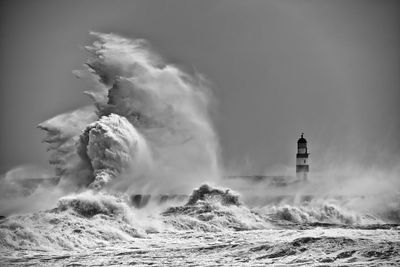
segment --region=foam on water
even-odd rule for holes
[[[304,259],[317,260],[314,255],[307,255],[305,251],[317,253],[319,248],[323,248],[329,256],[326,260],[332,261],[349,258],[345,255],[359,255],[360,259],[375,257],[373,253],[380,253],[389,259],[395,255],[388,250],[395,246],[392,232],[400,229],[398,225],[392,225],[386,230],[385,234],[390,242],[385,244],[385,251],[378,250],[380,242],[373,246],[361,236],[373,236],[376,232],[346,232],[346,238],[338,234],[345,225],[351,226],[351,229],[368,229],[359,226],[368,222],[351,211],[330,205],[311,206],[311,203],[301,206],[269,206],[250,209],[240,201],[239,195],[231,190],[203,185],[193,191],[184,204],[177,204],[149,202],[147,206],[137,210],[131,205],[129,195],[124,194],[112,195],[108,193],[89,191],[62,197],[53,209],[21,215],[12,215],[0,221],[0,242],[4,255],[25,251],[32,253],[78,253],[104,248],[108,250],[119,248],[115,253],[125,255],[121,251],[138,247],[144,249],[142,253],[151,253],[152,249],[162,247],[177,252],[180,246],[170,248],[169,240],[174,236],[182,236],[181,242],[186,242],[184,246],[197,247],[199,240],[216,238],[221,244],[217,246],[211,244],[209,248],[199,248],[198,253],[203,253],[205,249],[232,258],[226,249],[218,250],[219,247],[228,248],[230,244],[235,253],[243,253],[244,260],[251,262],[265,262],[272,263],[271,259],[279,259],[288,264],[287,257],[293,257],[292,261],[300,262]],[[306,235],[298,235],[304,227],[317,222],[331,223],[325,230],[313,227],[308,229],[316,229]],[[239,250],[233,242],[244,242],[241,235],[235,232],[244,232],[248,235],[255,235],[245,242]],[[269,237],[267,244],[253,244],[260,233]],[[359,246],[360,253],[352,253],[354,246]],[[145,247],[148,242],[156,242],[152,248]],[[327,231],[328,236],[321,235],[321,231]],[[119,257],[121,265],[126,262]],[[330,233],[331,228],[339,229]],[[98,262],[94,258],[92,264]],[[36,259],[42,259],[39,254]],[[79,262],[85,262],[84,258]]]
[[[46,211],[23,215],[17,215],[11,216],[3,220],[0,225],[0,242],[5,248],[12,249],[28,249],[61,250],[67,249],[78,250],[84,248],[95,247],[101,245],[110,245],[114,242],[131,240],[135,238],[143,236],[143,230],[133,223],[133,215],[129,207],[119,199],[110,195],[96,194],[90,192],[86,192],[81,194],[72,196],[64,197],[60,199],[56,208]]]
[[[239,202],[239,196],[233,192],[228,190],[214,189],[207,185],[203,185],[198,189],[194,190],[187,203],[182,206],[172,207],[166,210],[163,214],[165,217],[165,222],[177,229],[182,230],[215,231],[238,230],[263,229],[272,226],[265,221]]]
[[[347,224],[360,224],[362,220],[361,216],[354,212],[339,208],[334,205],[330,204],[324,204],[317,206],[308,205],[300,206],[292,206],[288,205],[267,207],[263,209],[265,213],[271,215],[271,217],[280,220],[284,220],[300,224],[320,222],[326,223]]]

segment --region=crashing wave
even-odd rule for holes
[[[298,206],[300,207],[286,205],[282,206],[275,207],[269,208],[275,218],[301,224],[308,223],[322,222],[331,223],[346,224],[350,224],[361,223],[361,216],[352,212],[343,210],[333,205],[326,204],[321,206],[316,207],[310,206]]]
[[[147,145],[142,136],[127,119],[115,114],[111,114],[108,116],[104,116],[99,120],[88,125],[81,135],[78,148],[78,152],[82,159],[86,161],[93,173],[93,180],[89,186],[91,188],[100,190],[106,184],[116,177],[130,170],[133,177],[136,170],[142,168],[151,161]]]
[[[165,223],[171,225],[175,228],[181,230],[196,230],[209,232],[210,231],[240,230],[261,229],[270,226],[266,221],[243,205],[240,204],[238,195],[228,190],[215,189],[207,185],[202,185],[199,189],[194,190],[188,201],[185,205],[181,206],[172,207],[163,212],[164,219]]]
[[[186,192],[206,177],[214,180],[218,175],[218,142],[209,115],[210,91],[204,78],[200,75],[190,75],[171,64],[164,63],[161,58],[149,46],[144,40],[125,38],[114,34],[92,33],[96,40],[90,45],[85,47],[90,55],[86,65],[87,69],[74,71],[76,76],[88,81],[89,88],[84,92],[94,100],[94,106],[83,108],[57,116],[42,123],[38,127],[46,132],[45,142],[49,144],[48,149],[51,153],[50,162],[56,168],[56,176],[61,178],[62,184],[68,184],[71,188],[89,186],[93,189],[99,189],[125,172],[126,176],[134,176],[130,184],[126,183],[122,188],[136,187],[134,191],[139,194],[144,187],[157,191],[160,187],[166,191],[161,193],[179,193]],[[144,171],[146,164],[134,162],[144,154],[151,155],[154,166]],[[138,169],[147,182],[136,181]]]
[[[82,194],[76,196],[69,196],[61,198],[58,203],[56,208],[51,211],[54,212],[72,211],[76,214],[87,218],[91,218],[96,215],[100,214],[117,217],[125,218],[124,216],[129,212],[129,208],[122,200],[117,198],[113,196],[101,194],[96,195],[96,196],[90,193]]]
[[[173,65],[164,63],[160,57],[150,49],[146,41],[139,39],[129,39],[114,34],[92,33],[96,40],[92,45],[85,47],[90,54],[87,64],[88,70],[75,72],[79,76],[89,80],[93,88],[85,92],[94,100],[98,116],[117,115],[127,120],[143,137],[151,152],[155,167],[151,168],[151,173],[146,173],[148,183],[153,189],[162,188],[170,193],[181,193],[191,189],[197,183],[205,177],[217,177],[218,170],[217,155],[217,139],[208,112],[210,97],[210,92],[203,77],[199,76],[193,77]],[[106,183],[114,174],[115,166],[108,170],[104,169],[96,175]]]
[[[382,201],[382,197],[372,196],[359,197],[357,196],[348,196],[339,198],[311,198],[306,201],[297,202],[281,200],[281,204],[275,204],[267,205],[260,209],[254,209],[276,221],[284,221],[299,224],[314,224],[318,223],[333,224],[338,224],[359,227],[364,227],[368,225],[399,224],[400,220],[399,197],[389,197],[385,198],[385,202]]]
[[[331,203],[328,201],[317,200],[307,203],[303,203],[299,205],[291,205],[287,204],[266,206],[261,209],[253,209],[258,213],[262,214],[271,220],[278,224],[287,222],[295,224],[308,225],[318,224],[350,226],[360,226],[372,224],[382,224],[389,223],[380,217],[369,213],[363,213],[352,210],[336,204]]]
[[[226,189],[225,191],[218,189],[212,188],[208,185],[207,184],[200,186],[199,189],[193,191],[186,205],[193,205],[199,202],[199,201],[203,201],[207,200],[214,199],[220,202],[224,205],[234,205],[238,206],[241,205],[239,201],[239,196],[236,194],[230,191],[230,189]]]
[[[86,192],[81,194],[61,198],[56,208],[48,211],[44,211],[23,215],[14,215],[4,219],[0,223],[0,243],[4,248],[13,249],[27,249],[60,250],[58,249],[79,250],[85,248],[97,247],[101,245],[111,245],[115,242],[130,241],[135,238],[142,237],[145,233],[145,229],[142,229],[140,225],[134,223],[134,215],[128,205],[121,200],[113,196]]]

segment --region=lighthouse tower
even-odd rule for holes
[[[308,179],[308,174],[309,170],[308,159],[309,154],[307,150],[307,142],[305,138],[303,137],[304,133],[303,134],[302,132],[301,137],[297,142],[297,146],[296,163],[296,173],[297,179],[301,180],[305,180],[304,181]]]

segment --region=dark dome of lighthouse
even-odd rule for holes
[[[307,143],[306,139],[302,136],[304,135],[302,132],[301,137],[297,142],[298,144],[302,143],[306,144],[304,143]]]

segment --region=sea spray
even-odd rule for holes
[[[94,100],[94,107],[75,111],[49,120],[38,126],[47,132],[46,140],[52,153],[50,161],[56,166],[57,173],[63,180],[67,180],[79,187],[84,186],[100,189],[111,181],[113,190],[125,190],[135,193],[189,193],[191,188],[203,181],[211,181],[219,178],[218,145],[217,138],[209,114],[211,93],[203,76],[197,74],[192,77],[175,66],[163,62],[160,56],[150,49],[146,41],[138,39],[129,39],[114,34],[92,33],[96,40],[85,49],[91,54],[86,63],[87,70],[74,71],[76,76],[88,81],[89,88],[84,92]],[[114,122],[126,131],[118,133],[118,128],[110,126]],[[119,138],[110,138],[112,132],[120,134]],[[91,135],[94,142],[89,141]],[[141,151],[134,151],[141,147]],[[137,139],[131,142],[130,138]]]
[[[140,211],[132,207],[127,199],[133,194],[187,194],[196,185],[207,180],[214,180],[219,177],[218,142],[209,116],[210,94],[206,80],[200,75],[191,76],[172,65],[163,63],[160,57],[148,48],[143,40],[132,40],[112,34],[92,33],[97,40],[86,49],[91,55],[86,64],[87,70],[73,72],[79,77],[88,80],[90,86],[85,93],[94,99],[94,106],[85,107],[56,116],[38,125],[45,133],[44,142],[48,144],[49,161],[55,168],[54,175],[59,184],[50,189],[42,188],[29,190],[29,196],[18,199],[12,203],[25,203],[23,212],[40,211],[24,215],[11,215],[23,211],[12,206],[8,207],[5,220],[1,224],[2,243],[11,248],[40,246],[50,249],[55,241],[55,248],[68,249],[88,247],[114,240],[129,240],[146,232],[156,232],[170,226],[157,217],[167,208],[166,204],[152,203]],[[86,191],[88,187],[99,192]]]
[[[91,173],[92,171],[88,165],[82,160],[77,151],[77,145],[79,141],[79,137],[87,125],[99,119],[95,113],[95,108],[88,106],[73,111],[58,115],[38,125],[38,128],[45,132],[44,142],[48,144],[47,149],[49,153],[49,163],[55,167],[55,175],[61,178],[61,181],[64,186],[75,187],[87,186],[91,181]]]
[[[132,180],[137,179],[142,175],[148,173],[152,163],[149,149],[146,142],[142,136],[125,118],[115,114],[101,117],[99,120],[88,125],[81,135],[78,148],[78,152],[82,160],[87,160],[87,164],[93,172],[93,180],[88,187],[99,190],[113,179],[123,174],[129,174]]]
[[[160,189],[170,193],[188,193],[190,189],[202,181],[216,179],[219,173],[218,164],[218,146],[215,132],[209,117],[210,91],[204,78],[199,75],[193,77],[174,66],[163,62],[160,56],[153,52],[144,40],[132,40],[112,34],[91,33],[97,40],[90,46],[86,47],[91,56],[87,62],[91,75],[97,76],[102,88],[96,85],[94,90],[89,93],[93,98],[100,116],[114,113],[127,118],[136,129],[142,133],[152,152],[154,163],[152,172],[148,174],[149,185],[141,185],[146,186],[146,190],[157,193]],[[101,97],[106,91],[107,97]],[[132,188],[137,191],[143,188]]]

